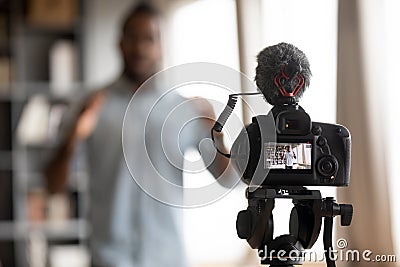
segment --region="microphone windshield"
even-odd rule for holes
[[[263,94],[268,103],[272,105],[293,103],[293,101],[297,103],[304,92],[306,87],[308,87],[310,83],[311,72],[309,62],[305,54],[292,44],[284,43],[279,43],[279,44],[267,47],[260,52],[257,57],[257,63],[255,80],[259,89]]]

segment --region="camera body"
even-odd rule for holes
[[[309,115],[297,103],[276,105],[267,115],[260,115],[252,118],[252,122],[243,129],[233,144],[231,151],[231,158],[235,166],[242,175],[242,179],[248,184],[252,184],[252,179],[256,178],[256,185],[271,186],[348,186],[350,177],[351,140],[350,133],[344,126],[317,122],[312,122]]]

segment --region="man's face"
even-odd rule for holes
[[[151,76],[158,70],[158,66],[161,60],[161,50],[159,26],[157,18],[148,14],[141,14],[139,13],[132,17],[127,24],[121,40],[120,44],[125,66],[125,70],[130,77],[140,82],[142,82]]]

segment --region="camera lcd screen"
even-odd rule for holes
[[[299,170],[311,170],[312,154],[312,146],[311,142],[297,143],[273,143],[269,142],[264,144],[264,168],[273,170],[274,169]]]

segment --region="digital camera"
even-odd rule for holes
[[[245,182],[251,186],[348,186],[350,178],[351,140],[349,131],[343,126],[335,124],[312,122],[309,115],[298,103],[306,88],[310,83],[311,72],[308,60],[304,53],[293,45],[284,43],[264,48],[257,56],[258,63],[255,80],[260,94],[264,94],[265,101],[274,106],[268,114],[253,117],[252,122],[242,130],[232,146],[230,154],[222,154],[230,158]],[[258,93],[239,93],[230,95],[226,108],[221,114],[211,132],[213,139],[213,131],[220,132],[235,106],[239,95],[254,95]]]
[[[318,186],[348,186],[350,178],[351,140],[349,131],[342,125],[312,122],[309,115],[296,103],[275,106],[268,115],[260,115],[252,118],[252,123],[245,127],[234,142],[231,151],[231,158],[236,167],[242,175],[244,181],[249,185],[255,174],[262,185],[276,186],[285,185]],[[271,134],[271,125],[276,125],[274,130],[277,135]]]
[[[236,104],[239,96],[263,94],[265,100],[274,107],[266,114],[253,117],[251,123],[243,128],[233,144],[230,153],[224,153],[214,144],[217,152],[230,159],[244,181],[249,185],[246,190],[248,208],[239,212],[236,223],[238,237],[246,240],[252,248],[257,249],[263,265],[291,267],[302,264],[304,249],[310,249],[318,238],[323,220],[324,224],[323,241],[327,266],[335,266],[334,260],[329,257],[329,252],[333,249],[332,242],[333,220],[334,216],[341,216],[341,226],[351,225],[353,210],[352,204],[339,204],[331,197],[323,198],[319,190],[309,190],[305,186],[348,186],[350,181],[351,141],[350,132],[342,125],[312,122],[310,117],[298,103],[300,98],[310,83],[311,72],[308,60],[304,53],[293,45],[286,43],[281,43],[267,47],[258,54],[255,81],[260,92],[231,94],[227,104],[211,130],[211,137],[214,142],[214,132],[221,132]],[[292,199],[294,206],[290,214],[289,227],[289,234],[274,237],[274,228],[273,211],[276,198]]]

